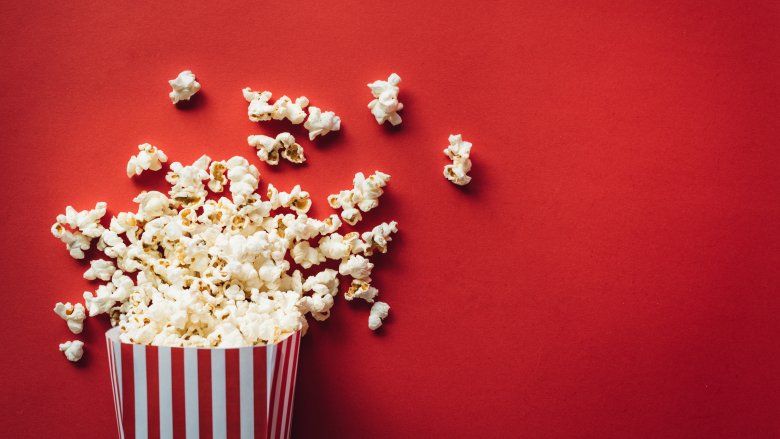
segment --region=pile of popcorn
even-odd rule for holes
[[[190,165],[172,162],[165,178],[171,186],[169,192],[143,191],[132,200],[139,205],[136,212],[120,212],[107,219],[107,204],[99,201],[93,209],[79,211],[69,205],[50,229],[74,259],[84,259],[93,246],[105,256],[91,261],[83,278],[104,282],[93,292],[83,292],[84,303],[56,303],[54,311],[75,335],[82,332],[85,318],[106,314],[113,326],[120,326],[122,342],[162,346],[235,347],[273,344],[308,326],[307,315],[321,322],[329,317],[343,277],[347,277],[344,300],[362,299],[372,304],[367,326],[376,331],[388,314],[390,305],[376,300],[379,292],[370,282],[374,264],[368,259],[376,253],[385,253],[397,230],[397,222],[382,223],[363,233],[339,233],[343,222],[355,227],[364,213],[376,208],[391,175],[377,171],[368,176],[357,172],[350,188],[328,196],[328,204],[341,212],[320,220],[306,216],[312,204],[309,194],[297,185],[286,193],[269,184],[263,195],[259,194],[260,171],[240,155],[221,161],[204,155]],[[340,129],[341,119],[331,111],[320,111],[304,95],[294,100],[285,95],[271,103],[272,92],[260,92],[244,89],[250,121],[287,120],[293,124],[305,124],[310,140]],[[258,158],[272,166],[282,158],[296,164],[306,161],[303,149],[288,132],[276,136],[250,135],[247,143],[257,149]],[[367,84],[375,98],[368,107],[378,123],[400,124],[399,76],[393,73],[387,80]],[[445,153],[455,162],[445,168],[445,177],[457,184],[468,184],[470,144],[454,134]],[[169,157],[160,149],[147,143],[127,162],[127,177],[162,169]],[[190,70],[170,81],[172,103],[188,100],[202,88]],[[85,343],[73,339],[58,346],[70,362],[80,360]],[[338,261],[337,268],[316,268],[329,260]]]

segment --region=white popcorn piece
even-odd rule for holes
[[[306,160],[302,146],[295,142],[294,136],[287,132],[282,132],[274,138],[263,135],[252,135],[248,136],[248,144],[254,147],[258,150],[257,155],[260,160],[272,165],[278,165],[280,156],[292,163],[300,164]]]
[[[356,299],[362,299],[370,303],[374,303],[374,298],[379,294],[378,290],[370,285],[370,283],[362,280],[353,279],[352,283],[344,295],[345,299],[349,301]]]
[[[337,233],[330,234],[320,239],[318,244],[320,252],[328,259],[339,260],[347,258],[352,252],[353,244],[359,237],[355,231],[346,235],[341,235]]]
[[[373,228],[372,230],[364,233],[361,236],[365,244],[365,248],[361,252],[366,256],[372,256],[376,250],[380,253],[386,253],[387,251],[388,242],[392,241],[391,235],[398,232],[396,220],[389,223],[382,223]]]
[[[311,201],[309,193],[307,191],[303,191],[299,185],[294,186],[290,192],[280,192],[271,184],[268,185],[267,195],[273,208],[276,209],[282,207],[291,209],[300,214],[304,214],[308,212],[311,206]]]
[[[219,193],[223,191],[228,182],[227,175],[227,166],[225,161],[212,161],[209,166],[209,180],[207,186],[212,192]]]
[[[367,85],[375,99],[374,99],[367,105],[379,125],[388,121],[394,126],[399,125],[402,121],[401,117],[397,112],[403,109],[403,104],[398,101],[398,97],[399,89],[398,85],[401,81],[400,76],[393,72],[389,77],[387,81],[378,80]]]
[[[375,330],[382,326],[384,320],[388,315],[390,307],[387,303],[383,302],[377,301],[372,306],[368,320],[368,326],[371,330]]]
[[[325,261],[325,258],[316,247],[311,247],[308,241],[303,241],[296,244],[291,251],[291,255],[294,261],[303,268],[306,269]]]
[[[84,352],[84,343],[79,340],[75,340],[71,341],[66,341],[65,343],[59,344],[59,350],[64,353],[65,357],[71,362],[75,362],[79,361],[82,357]]]
[[[339,266],[339,274],[346,276],[350,276],[355,279],[370,282],[371,280],[370,276],[374,265],[366,258],[360,255],[352,255],[347,259],[343,260]]]
[[[84,273],[83,277],[88,280],[92,280],[99,279],[105,281],[109,281],[116,270],[116,268],[112,262],[101,259],[96,260],[90,261],[90,268]]]
[[[466,174],[471,170],[472,164],[470,158],[470,154],[472,143],[463,140],[461,134],[450,135],[448,140],[450,144],[444,151],[444,154],[454,162],[445,166],[443,175],[447,179],[457,185],[466,185],[471,181],[471,177]]]
[[[353,189],[340,191],[338,194],[333,194],[328,197],[328,204],[335,209],[342,208],[341,218],[350,225],[354,225],[363,218],[360,211],[367,212],[378,206],[379,197],[383,194],[383,189],[387,184],[390,178],[390,175],[377,171],[367,179],[362,172],[356,173],[353,182]]]
[[[190,70],[185,70],[178,74],[176,78],[168,81],[173,90],[171,92],[169,96],[173,104],[175,104],[183,100],[188,100],[201,89],[200,83],[196,81],[196,77]]]
[[[340,130],[340,117],[335,115],[335,113],[331,111],[322,112],[320,108],[313,106],[309,107],[309,116],[303,126],[309,131],[309,139],[312,140],[318,136],[323,136],[332,131],[336,131]]]
[[[85,309],[81,303],[77,303],[74,305],[69,302],[64,303],[58,302],[53,309],[56,314],[66,321],[69,329],[72,333],[77,334],[81,333],[83,330],[83,322],[86,318]]]
[[[283,96],[275,102],[272,114],[273,119],[278,120],[287,119],[294,124],[299,124],[303,122],[306,117],[306,113],[303,109],[309,105],[309,100],[304,95],[298,98],[293,102],[288,96]]]
[[[273,104],[269,102],[272,96],[271,92],[267,91],[259,92],[253,91],[248,87],[242,90],[245,100],[249,102],[248,111],[248,116],[250,121],[257,122],[271,120],[280,120],[287,119],[294,124],[300,124],[306,117],[306,113],[304,109],[309,105],[309,100],[304,96],[299,97],[294,101],[287,96],[283,96]]]
[[[162,169],[162,163],[167,162],[167,155],[160,149],[148,143],[143,144],[138,146],[139,151],[138,155],[131,156],[127,164],[127,176],[132,177],[135,175],[141,175],[142,172],[146,170],[156,171]]]
[[[255,166],[250,164],[244,157],[236,156],[230,159],[226,162],[227,172],[227,177],[230,182],[230,191],[232,195],[233,201],[236,205],[242,205],[248,202],[251,196],[257,189],[259,182],[260,173]]]
[[[211,160],[207,155],[203,155],[190,166],[185,166],[178,162],[173,162],[170,167],[170,170],[166,176],[166,180],[173,185],[169,192],[170,198],[179,204],[186,206],[199,206],[204,202],[207,194],[203,181],[208,180],[209,176],[208,170]]]
[[[90,249],[91,239],[100,237],[105,229],[100,223],[100,219],[105,215],[107,207],[106,202],[98,202],[93,210],[76,211],[72,206],[67,206],[65,214],[58,215],[56,219],[56,223],[52,226],[51,231],[53,235],[64,243],[71,256],[76,259],[83,259],[85,256],[84,251]]]
[[[115,302],[112,297],[115,287],[112,283],[99,286],[94,294],[90,292],[84,292],[83,296],[85,301],[86,307],[90,317],[109,312]]]

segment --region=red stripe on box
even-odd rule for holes
[[[300,349],[300,343],[301,337],[300,332],[295,334],[295,348],[294,353],[292,374],[289,378],[290,382],[291,382],[290,387],[290,399],[288,411],[287,427],[286,430],[288,432],[288,436],[291,436],[291,423],[293,415],[293,411],[295,398],[295,388],[297,377],[298,360]]]
[[[227,436],[228,439],[240,439],[241,434],[240,417],[241,406],[240,397],[240,389],[241,385],[240,380],[239,349],[225,349],[225,375],[226,424]]]
[[[273,422],[272,427],[272,438],[278,438],[282,437],[282,420],[284,416],[284,407],[287,377],[287,367],[289,362],[290,352],[290,339],[289,337],[282,342],[282,354],[277,373],[276,396]]]
[[[267,409],[267,366],[267,348],[253,348],[253,361],[254,409],[254,418],[255,438],[260,438],[265,439],[267,436],[267,418],[268,414]]]
[[[145,346],[146,360],[147,397],[147,430],[149,439],[160,439],[159,386],[159,371],[158,348],[155,346]]]
[[[184,350],[180,348],[171,348],[171,371],[172,405],[172,415],[173,435],[174,439],[180,438],[185,439],[186,434],[185,413],[185,398],[184,375]]]
[[[126,439],[130,439],[135,437],[134,392],[134,377],[133,354],[133,344],[121,344],[121,356],[122,372],[121,383],[123,391],[122,411],[123,417],[123,429]]]
[[[211,385],[212,379],[211,354],[210,349],[197,349],[198,365],[198,388],[199,410],[199,428],[200,438],[212,438],[213,434],[212,415],[212,389]]]
[[[276,419],[278,415],[279,407],[278,401],[279,399],[279,384],[281,379],[280,372],[280,365],[282,364],[285,345],[283,342],[276,345],[276,352],[272,375],[273,376],[272,383],[270,402],[268,417],[268,437],[271,438],[276,436],[277,432],[276,424]]]

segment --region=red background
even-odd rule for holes
[[[398,219],[401,230],[388,255],[377,258],[376,283],[393,314],[380,333],[367,330],[368,305],[338,302],[330,321],[315,326],[303,342],[293,430],[295,437],[780,437],[780,353],[778,132],[779,3],[718,1],[578,2],[400,2],[253,2],[238,6],[199,1],[110,5],[99,2],[3,2],[0,18],[0,111],[3,189],[1,213],[3,291],[0,414],[4,437],[112,437],[115,425],[103,341],[104,321],[89,319],[83,336],[88,350],[81,365],[68,364],[56,344],[73,337],[50,309],[57,300],[76,300],[95,285],[81,279],[83,269],[48,232],[53,219],[68,203],[82,209],[106,200],[112,213],[132,208],[131,197],[143,188],[162,187],[162,175],[131,181],[124,176],[125,163],[140,142],[159,144],[173,160],[190,162],[204,152],[217,159],[254,154],[245,139],[251,133],[276,133],[290,125],[250,123],[240,89],[250,86],[292,96],[307,95],[315,106],[334,110],[343,118],[343,131],[312,143],[305,140],[307,166],[271,168],[253,158],[267,182],[286,189],[299,182],[315,197],[315,216],[330,214],[324,197],[349,185],[353,172],[379,169],[393,176],[380,208],[367,215],[361,230],[384,220]],[[403,125],[398,129],[377,126],[365,107],[371,97],[365,85],[394,71],[402,76]],[[441,178],[448,134],[461,133],[474,144],[473,184],[461,190]],[[185,68],[195,71],[204,88],[185,109],[170,105],[167,81]]]

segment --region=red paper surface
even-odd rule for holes
[[[253,158],[265,182],[286,190],[298,182],[314,196],[314,215],[327,216],[326,195],[348,186],[355,171],[391,173],[392,180],[379,208],[366,215],[360,231],[384,220],[398,220],[400,231],[389,254],[376,258],[375,283],[392,309],[387,323],[376,335],[367,329],[368,304],[339,301],[329,322],[314,325],[302,344],[293,430],[294,437],[561,437],[780,437],[780,300],[778,292],[780,190],[777,182],[780,145],[777,128],[780,7],[777,2],[689,1],[615,2],[396,2],[133,2],[4,2],[0,9],[0,112],[3,189],[0,222],[3,286],[0,418],[4,437],[108,438],[116,431],[101,319],[88,319],[83,337],[87,353],[80,364],[69,364],[56,345],[74,337],[51,309],[58,300],[75,301],[96,285],[80,278],[86,266],[70,258],[48,228],[68,203],[82,209],[106,200],[112,213],[132,208],[131,197],[144,188],[164,188],[161,175],[129,180],[123,175],[127,159],[143,141],[162,147],[172,159],[190,162],[205,152],[215,158],[254,154],[245,137],[254,133],[276,134],[289,124],[248,122],[240,89],[248,86],[311,99],[313,104],[341,115],[343,131],[305,145],[307,165],[269,167]],[[366,107],[371,95],[365,84],[395,71],[401,75],[402,127],[378,127]],[[447,136],[455,132],[473,143],[473,183],[462,190],[441,177]],[[176,108],[167,99],[168,81],[184,68],[195,71],[204,88],[191,104]]]

